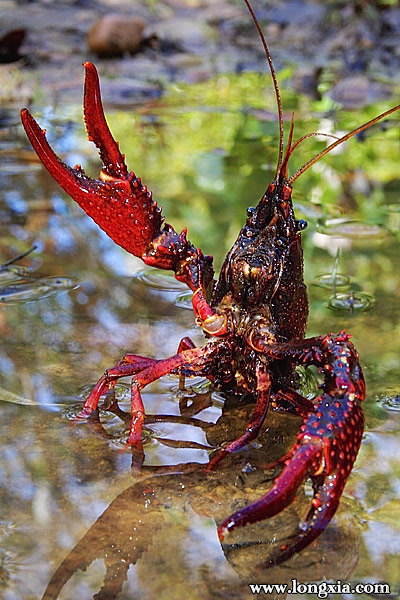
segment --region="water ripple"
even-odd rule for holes
[[[377,399],[378,403],[387,410],[396,412],[400,412],[400,394],[395,394],[397,395],[384,395],[378,398]]]
[[[31,276],[31,272],[29,268],[24,266],[7,266],[0,268],[0,284],[6,283],[8,284],[13,283],[19,281],[24,278]]]
[[[174,291],[186,289],[186,285],[176,280],[169,272],[154,268],[146,268],[135,273],[134,277],[150,287],[161,290]]]
[[[44,278],[35,279],[31,281],[18,281],[10,285],[0,287],[0,304],[16,304],[30,302],[39,300],[43,298],[58,294],[62,292],[69,291],[77,287],[78,283],[76,279],[64,277],[42,277]]]
[[[318,286],[323,288],[332,289],[343,288],[347,287],[350,283],[350,278],[346,275],[339,273],[324,273],[326,274],[321,274],[315,277],[313,283]]]
[[[363,292],[353,291],[340,293],[330,297],[328,301],[328,306],[333,309],[343,312],[360,312],[368,310],[375,304],[375,296]]]
[[[328,221],[322,226],[318,228],[319,232],[329,236],[356,239],[379,239],[383,238],[387,235],[387,231],[379,225],[375,224],[370,224],[355,220],[339,219],[333,219],[335,220]]]
[[[177,295],[174,302],[176,306],[180,307],[185,309],[192,310],[192,295],[193,295],[191,291],[185,291],[178,294]]]

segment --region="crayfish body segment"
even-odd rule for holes
[[[325,528],[336,511],[341,494],[357,455],[363,431],[361,404],[365,396],[365,385],[356,350],[345,333],[305,339],[308,310],[307,290],[303,278],[301,235],[306,223],[295,219],[292,201],[292,183],[314,163],[336,146],[399,108],[395,107],[337,140],[288,178],[288,162],[292,152],[307,135],[293,143],[293,122],[290,130],[286,152],[283,152],[283,122],[279,90],[266,42],[249,3],[245,0],[262,40],[275,87],[280,127],[280,138],[276,176],[255,208],[248,209],[246,221],[224,262],[218,280],[214,280],[213,260],[188,241],[185,230],[180,233],[164,221],[161,212],[148,189],[134,173],[128,171],[124,158],[107,125],[102,107],[98,75],[94,65],[85,62],[84,116],[89,139],[98,147],[103,166],[98,180],[89,178],[80,167],[70,168],[58,158],[49,145],[44,132],[25,108],[20,115],[30,141],[47,170],[60,185],[115,242],[150,266],[172,270],[178,280],[185,283],[193,293],[192,302],[195,316],[208,338],[204,347],[198,348],[189,340],[182,341],[175,356],[159,360],[128,354],[102,376],[85,402],[79,417],[86,418],[96,410],[101,396],[112,390],[120,377],[131,376],[131,423],[128,443],[142,453],[142,431],[145,412],[140,392],[146,385],[169,373],[187,376],[203,375],[224,391],[254,394],[255,404],[248,425],[241,436],[216,452],[211,458],[207,470],[213,469],[228,455],[241,449],[257,436],[271,406],[296,413],[303,421],[295,444],[285,461],[284,468],[269,491],[259,500],[228,517],[218,529],[221,539],[233,528],[267,518],[282,510],[292,501],[301,482],[307,477],[311,478],[314,488],[314,496],[306,519],[290,542],[271,556],[265,566],[282,562],[312,542]],[[322,393],[313,403],[297,392],[296,365],[315,365],[323,374]]]

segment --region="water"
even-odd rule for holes
[[[7,270],[12,279],[0,270],[0,292],[22,284],[29,289],[34,282],[59,281],[49,296],[42,287],[37,294],[0,305],[0,363],[1,437],[0,590],[5,600],[41,599],[47,587],[46,599],[96,598],[109,599],[251,598],[248,583],[328,580],[384,582],[399,590],[400,426],[398,409],[400,332],[399,313],[400,279],[398,264],[399,221],[398,124],[388,131],[376,127],[363,141],[355,140],[299,179],[295,186],[298,217],[309,221],[303,236],[310,298],[310,336],[347,328],[360,353],[368,385],[365,439],[335,520],[316,544],[282,566],[266,571],[255,568],[267,557],[272,544],[290,534],[306,513],[311,491],[308,484],[291,507],[273,519],[238,532],[221,547],[214,526],[236,508],[264,494],[276,472],[261,468],[284,454],[293,442],[299,423],[295,417],[271,415],[257,443],[207,476],[193,468],[193,463],[206,464],[210,449],[241,433],[252,406],[232,407],[221,416],[223,400],[200,382],[186,396],[178,391],[179,380],[170,376],[145,389],[143,397],[149,415],[145,433],[146,462],[142,473],[131,473],[132,456],[124,447],[125,421],[103,411],[99,423],[71,425],[71,419],[100,374],[127,351],[157,358],[174,354],[181,338],[188,335],[198,344],[203,340],[187,307],[188,300],[180,286],[143,269],[143,264],[114,245],[58,188],[36,162],[20,129],[13,125],[1,132],[2,155],[0,212],[1,228],[0,262],[4,263],[35,244],[38,249]],[[178,229],[188,226],[188,238],[213,255],[218,266],[242,224],[247,206],[255,204],[272,175],[276,154],[276,120],[259,109],[274,103],[260,76],[245,75],[173,91],[157,105],[146,105],[132,113],[110,112],[110,124],[130,164],[155,193],[167,219]],[[52,142],[69,164],[82,163],[93,176],[98,164],[90,144],[85,142],[79,109],[70,106],[67,121],[61,108],[36,111]],[[319,119],[331,107],[284,92],[285,110],[297,110],[297,136],[320,128]],[[355,114],[329,115],[332,129],[349,129],[389,106],[389,102]],[[311,139],[293,158],[292,172],[327,142]],[[340,300],[343,293],[352,298],[371,297],[369,311]],[[123,410],[128,411],[129,388],[126,381],[116,388]],[[345,277],[345,287],[335,286],[333,272]],[[346,306],[331,310],[331,296]]]

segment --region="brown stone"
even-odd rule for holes
[[[89,49],[100,57],[116,57],[121,56],[127,53],[133,54],[138,50],[143,40],[143,31],[145,27],[145,22],[139,18],[116,14],[109,14],[102,17],[95,22],[89,31],[87,37],[87,42]]]

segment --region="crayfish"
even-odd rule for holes
[[[49,145],[44,132],[25,108],[21,114],[24,127],[31,143],[45,167],[58,183],[115,242],[150,266],[173,271],[175,278],[190,287],[194,314],[206,337],[206,345],[197,348],[189,338],[182,339],[175,356],[157,360],[128,353],[101,377],[85,402],[78,417],[87,418],[96,411],[100,398],[112,390],[120,377],[131,376],[131,421],[127,444],[142,451],[142,433],[145,415],[141,394],[143,388],[163,376],[172,373],[182,377],[201,376],[209,379],[216,388],[231,394],[252,394],[255,408],[242,435],[219,449],[212,455],[205,471],[213,470],[223,458],[240,450],[257,437],[270,407],[294,413],[301,417],[302,424],[293,448],[282,460],[284,467],[268,492],[258,500],[230,515],[219,527],[220,539],[235,528],[273,516],[291,503],[300,484],[308,477],[312,481],[314,493],[308,514],[289,543],[279,548],[265,566],[282,562],[311,543],[326,527],[335,513],[361,443],[364,420],[361,404],[365,397],[365,383],[357,352],[346,332],[305,338],[309,299],[304,281],[301,233],[307,223],[295,218],[292,201],[292,185],[299,176],[326,154],[342,143],[400,108],[396,106],[334,141],[289,177],[288,160],[301,142],[315,132],[293,141],[293,117],[285,150],[282,108],[277,79],[266,41],[249,2],[245,0],[263,45],[274,85],[278,111],[280,136],[276,175],[255,208],[248,208],[246,221],[223,263],[218,280],[214,280],[212,258],[187,241],[186,230],[179,233],[165,221],[150,191],[133,172],[128,171],[124,158],[107,125],[102,106],[98,75],[93,63],[85,62],[84,115],[88,137],[97,146],[103,166],[98,180],[89,178],[78,164],[72,169],[59,159]],[[313,402],[300,394],[295,367],[316,366],[324,374],[320,394]]]

